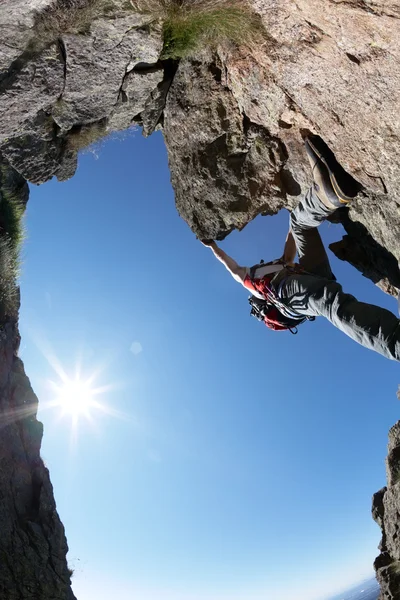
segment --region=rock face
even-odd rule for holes
[[[44,426],[36,419],[38,401],[25,374],[23,363],[17,354],[20,340],[17,324],[17,306],[13,314],[2,315],[0,322],[0,485],[0,597],[6,600],[75,600],[70,585],[70,575],[66,560],[67,546],[64,529],[57,513],[48,471],[39,455]],[[28,188],[23,178],[10,168],[5,168],[3,163],[0,179],[0,208],[3,201],[5,187],[25,205],[28,197]]]
[[[21,191],[25,180],[39,184],[55,176],[61,181],[74,175],[79,149],[112,131],[141,124],[145,136],[162,127],[167,147],[178,212],[199,237],[222,239],[235,228],[241,229],[258,214],[273,215],[282,208],[291,209],[312,182],[302,140],[310,132],[319,135],[349,172],[365,187],[350,209],[336,212],[348,235],[330,247],[340,259],[348,261],[388,293],[396,295],[400,287],[400,171],[398,97],[400,86],[400,10],[397,0],[251,0],[254,9],[262,18],[266,32],[265,44],[251,50],[222,48],[212,54],[204,50],[197,57],[178,62],[162,60],[162,27],[135,11],[127,0],[26,0],[0,0],[0,166],[17,179]],[[16,589],[8,598],[71,598],[65,557],[66,543],[55,509],[48,475],[39,458],[41,431],[33,413],[7,425],[7,441],[4,445],[4,515],[1,552],[16,553],[18,561],[1,560],[0,590]],[[36,401],[17,356],[18,336],[15,316],[4,323],[4,351],[8,357],[2,366],[2,409],[5,416],[26,402],[34,407]],[[384,581],[389,570],[389,562],[378,571],[385,600],[392,598]],[[22,471],[12,471],[20,452],[23,456]],[[390,493],[386,491],[380,506],[389,506]],[[388,551],[395,561],[395,537]],[[22,581],[34,591],[21,590]],[[17,393],[11,386],[18,380]]]
[[[30,182],[40,183],[56,175],[60,181],[74,175],[79,147],[113,130],[141,124],[147,136],[158,126],[163,126],[178,210],[197,235],[222,239],[234,228],[242,228],[259,213],[273,214],[282,208],[292,208],[311,181],[302,140],[309,131],[320,136],[347,170],[363,184],[365,191],[349,210],[338,214],[349,234],[331,248],[340,259],[348,261],[388,292],[396,295],[400,285],[398,262],[400,251],[400,224],[398,91],[400,87],[399,8],[396,0],[296,0],[252,0],[253,7],[262,17],[267,34],[264,45],[250,51],[222,51],[175,63],[160,60],[162,41],[160,26],[148,25],[148,17],[135,13],[129,3],[113,0],[114,10],[103,15],[100,7],[83,34],[72,18],[43,40],[37,15],[49,8],[101,2],[97,0],[31,0],[28,11],[24,0],[12,0],[0,14],[0,149],[5,160]]]
[[[372,513],[374,519],[382,530],[382,538],[379,548],[381,552],[374,564],[378,581],[381,587],[381,593],[380,600],[397,600],[400,596],[400,545],[399,541],[400,527],[400,420],[389,431],[388,455],[386,460],[387,486],[373,496]]]
[[[265,46],[256,52],[227,57],[220,54],[209,59],[181,63],[167,98],[164,126],[178,210],[199,236],[222,238],[235,227],[241,228],[259,213],[273,214],[283,207],[291,208],[310,183],[309,169],[303,148],[303,136],[310,131],[319,135],[334,152],[340,163],[365,186],[365,194],[347,211],[340,216],[348,233],[344,241],[331,247],[338,257],[353,264],[387,291],[395,294],[400,285],[398,259],[400,255],[400,236],[399,153],[400,127],[397,115],[397,98],[400,87],[400,52],[397,41],[400,31],[399,11],[396,3],[344,2],[254,0],[254,6],[263,16],[268,36]]]
[[[157,64],[162,45],[160,30],[144,28],[144,17],[131,12],[119,11],[117,3],[113,18],[94,20],[89,36],[69,32],[75,30],[72,22],[64,35],[45,43],[35,39],[34,10],[30,19],[21,19],[18,31],[25,34],[16,37],[15,44],[19,44],[20,55],[5,67],[5,57],[9,55],[8,44],[4,44],[5,50],[0,55],[0,117],[0,150],[5,160],[29,181],[40,184],[55,175],[60,181],[73,176],[76,168],[80,129],[86,127],[85,141],[88,137],[87,127],[99,130],[98,124],[110,126],[103,133],[118,129],[125,129],[134,123],[134,119],[145,107],[146,100],[163,79],[163,66]],[[16,0],[0,13],[0,33],[8,30],[10,15],[14,10],[14,21],[21,17],[27,3],[23,0]],[[151,72],[145,77],[146,70]]]

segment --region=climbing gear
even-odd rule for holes
[[[333,153],[318,136],[311,136],[305,139],[305,147],[312,170],[315,191],[320,200],[330,209],[342,207],[350,202],[362,190],[362,186],[349,174],[346,172],[336,159]]]
[[[252,280],[256,278],[260,279],[265,276],[270,274],[275,275],[285,267],[285,264],[282,259],[277,259],[266,263],[263,259],[258,264],[251,266],[249,276]],[[255,276],[258,275],[258,277]]]
[[[297,327],[308,319],[308,317],[291,318],[287,317],[280,312],[274,304],[251,295],[248,299],[248,301],[251,307],[250,315],[265,323],[264,324],[270,329],[277,331],[283,331],[288,330],[293,334],[297,334],[298,330]]]
[[[244,279],[244,285],[252,292],[258,293],[263,298],[260,298],[252,294],[248,300],[251,307],[250,315],[255,317],[259,320],[264,322],[267,327],[275,331],[282,331],[289,330],[292,334],[297,334],[297,327],[301,324],[308,320],[314,320],[314,317],[308,317],[295,312],[287,306],[285,304],[274,289],[271,283],[278,272],[282,270],[275,267],[280,266],[285,269],[290,273],[305,273],[304,269],[299,265],[288,266],[280,259],[267,263],[261,262],[250,269],[250,274]],[[266,273],[260,278],[254,277],[261,266],[267,268],[270,266],[275,268],[271,273]]]

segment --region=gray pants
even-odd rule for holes
[[[327,255],[317,228],[332,212],[321,203],[314,191],[310,189],[303,200],[291,214],[291,230],[295,240],[301,266],[306,270],[308,274],[291,274],[286,271],[280,272],[273,282],[275,289],[279,289],[279,295],[290,308],[303,315],[312,316],[323,316],[339,329],[358,343],[391,359],[400,361],[400,320],[388,310],[372,305],[360,302],[352,295],[344,293],[341,286],[336,281],[331,269]]]

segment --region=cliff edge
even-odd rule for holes
[[[17,322],[19,303],[19,293],[13,282],[4,279],[3,263],[4,255],[4,220],[0,219],[1,232],[0,279],[2,296],[0,322],[0,547],[0,598],[7,600],[75,600],[70,585],[71,573],[68,568],[66,558],[68,549],[63,526],[57,512],[48,470],[40,457],[40,450],[43,433],[43,427],[36,417],[38,402],[25,373],[23,363],[18,356],[20,339]],[[10,167],[5,167],[4,162],[0,171],[0,214],[3,218],[3,207],[10,197],[24,206],[28,198],[28,187],[24,179]],[[10,266],[7,261],[6,267],[9,274]]]

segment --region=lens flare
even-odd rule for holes
[[[93,400],[93,390],[90,385],[90,381],[82,381],[80,379],[69,381],[64,382],[61,386],[57,386],[58,395],[54,402],[59,405],[64,413],[68,413],[72,415],[78,415],[83,414],[88,415],[91,407],[95,406],[96,403]]]

